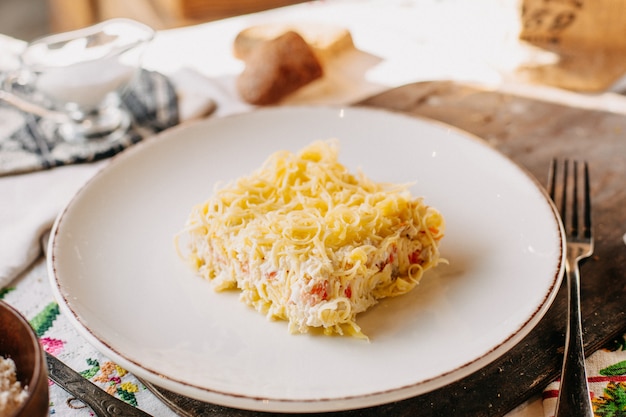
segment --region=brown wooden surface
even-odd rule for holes
[[[626,331],[626,247],[622,239],[626,231],[626,116],[617,114],[573,108],[469,87],[446,82],[410,84],[363,101],[360,105],[387,109],[442,121],[478,135],[522,166],[544,183],[552,157],[574,157],[587,159],[590,164],[594,228],[596,248],[594,257],[582,266],[583,321],[587,354],[592,353]],[[546,385],[559,375],[562,356],[566,315],[566,294],[563,286],[553,305],[535,329],[513,349],[483,369],[461,380],[429,393],[411,399],[367,409],[325,414],[338,417],[469,416],[502,416],[535,394],[540,393]],[[184,416],[211,416],[240,417],[267,416],[271,414],[236,410],[205,404],[162,391],[164,399],[185,408]]]

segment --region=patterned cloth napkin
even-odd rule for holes
[[[75,142],[66,141],[54,134],[51,126],[40,118],[31,114],[24,113],[5,103],[0,102],[0,176],[28,172],[71,164],[96,161],[116,154],[142,139],[179,123],[178,102],[176,92],[167,77],[157,72],[142,70],[121,97],[122,104],[128,111],[132,118],[131,126],[127,133],[116,138],[91,139],[87,141]]]

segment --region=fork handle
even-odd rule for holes
[[[559,394],[557,401],[555,417],[563,417],[567,416],[594,417],[593,409],[591,403],[585,365],[585,361],[582,332],[582,323],[580,305],[580,274],[577,260],[571,263],[566,259],[565,268],[568,291],[568,327],[566,331],[565,347]]]

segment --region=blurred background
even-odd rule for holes
[[[28,41],[43,35],[81,28],[113,17],[128,17],[142,22],[156,29],[165,29],[200,23],[227,17],[303,2],[304,0],[107,0],[0,0],[0,33],[9,36]]]
[[[49,21],[48,4],[49,0],[0,0],[0,33],[9,36],[25,40],[31,40],[35,38],[49,33],[50,22]]]
[[[441,50],[463,43],[477,47],[475,55],[471,47],[462,51],[465,59],[455,56],[465,67],[481,59],[501,72],[505,72],[519,79],[579,91],[604,91],[612,87],[622,92],[626,71],[626,0],[549,1],[545,0],[477,0],[470,2],[463,0],[378,0],[379,4],[403,6],[413,3],[417,6],[403,18],[417,41],[414,45],[418,48],[425,39],[438,45]],[[139,21],[159,30],[180,27],[302,2],[306,0],[0,0],[0,34],[28,41],[47,34],[62,32],[85,27],[110,18],[125,17]],[[446,63],[447,55],[435,54],[436,59]],[[420,24],[408,20],[416,17]],[[425,10],[438,14],[429,15]],[[444,36],[433,35],[436,31]]]

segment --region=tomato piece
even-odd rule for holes
[[[323,301],[324,300],[328,300],[328,282],[326,281],[322,281],[324,282],[319,282],[313,285],[310,292],[313,297],[315,302]]]
[[[421,260],[419,258],[421,252],[420,250],[416,250],[408,255],[408,257],[409,263],[413,264],[417,264],[421,263]]]
[[[344,294],[347,298],[351,298],[352,294],[352,291],[350,286],[349,286],[344,290]]]

